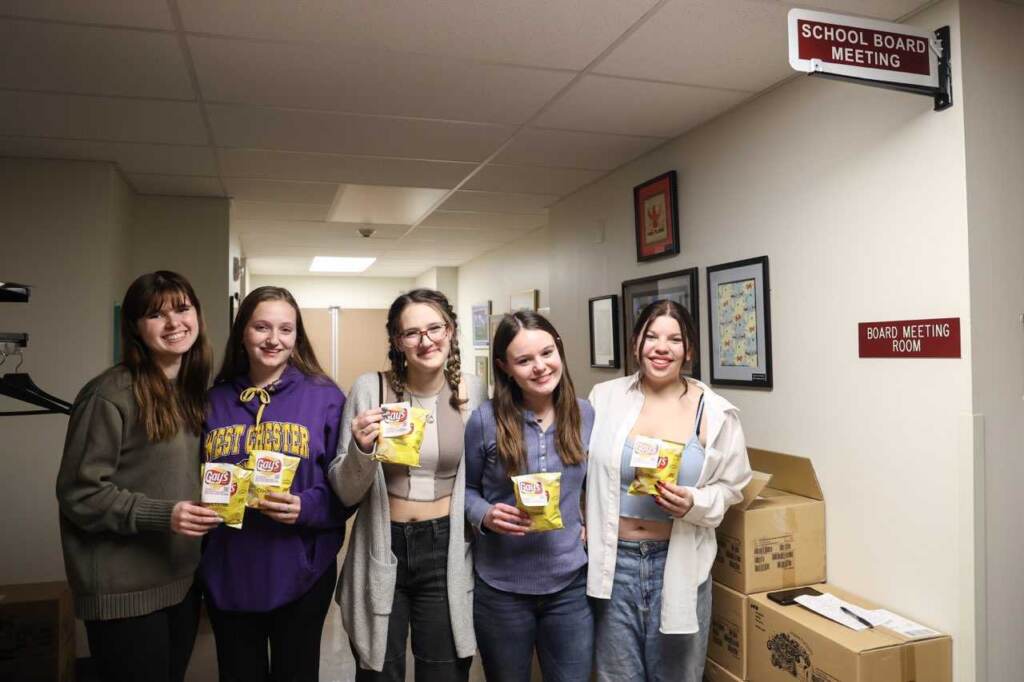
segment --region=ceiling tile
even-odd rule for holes
[[[347,45],[271,44],[191,36],[189,40],[204,98],[208,101],[253,103],[297,108],[513,124],[523,123],[571,79],[573,73],[519,67],[481,64],[444,57],[354,48]]]
[[[929,3],[922,0],[815,0],[810,4],[815,9],[840,13],[869,16],[885,20],[894,21]]]
[[[466,230],[439,228],[419,227],[413,231],[406,240],[416,245],[430,243],[441,243],[445,245],[468,244],[500,244],[509,242],[528,234],[531,230],[518,230],[491,228],[485,228],[473,230]]]
[[[404,235],[409,229],[409,225],[373,225],[374,233],[370,238],[364,238],[359,234],[359,230],[366,227],[363,223],[349,223],[304,221],[266,220],[232,220],[232,227],[241,235],[286,236],[291,239],[307,240],[312,244],[319,244],[328,239],[341,237],[350,239],[395,240]]]
[[[513,194],[494,192],[459,190],[452,194],[440,208],[445,210],[520,213],[546,213],[546,207],[558,200],[559,195],[543,194]]]
[[[209,105],[208,110],[217,146],[296,151],[321,152],[457,161],[479,161],[484,159],[511,135],[513,129],[500,125],[446,122],[417,119],[385,118],[300,110],[218,105]]]
[[[215,177],[163,175],[149,174],[126,174],[127,180],[139,194],[182,196],[203,196],[220,197],[224,196],[219,179]]]
[[[202,145],[206,143],[206,133],[198,106],[193,103],[120,99],[20,92],[0,92],[0,134],[116,141],[155,142],[189,145]]]
[[[233,200],[231,206],[231,221],[248,220],[266,220],[325,221],[330,205],[264,202],[250,202]]]
[[[419,224],[424,227],[441,227],[476,231],[489,229],[506,230],[531,230],[547,224],[547,214],[525,214],[460,212],[442,211],[438,210],[433,212],[429,217]]]
[[[229,195],[240,201],[300,203],[304,204],[331,204],[338,187],[336,183],[304,182],[238,178],[225,177],[224,182]]]
[[[642,135],[672,138],[730,108],[751,96],[747,93],[599,76],[587,76],[578,83],[535,122],[544,127]]]
[[[173,30],[174,26],[170,13],[167,0],[90,0],[86,2],[79,0],[4,0],[0,5],[0,10],[3,14],[13,16],[87,23],[140,27]]]
[[[213,152],[205,147],[81,141],[46,138],[0,137],[0,154],[10,156],[64,159],[80,159],[113,161],[126,173],[153,173],[157,174],[217,176],[217,167]]]
[[[403,51],[452,56],[478,60],[580,70],[655,4],[656,0],[580,0],[552,2],[548,0],[473,0],[373,2],[362,0],[305,0],[299,12],[292,0],[178,0],[187,31],[275,39],[300,40],[342,44],[355,48],[392,48],[399,45]]]
[[[666,138],[617,135],[538,129],[526,129],[519,133],[495,160],[498,163],[580,168],[599,170],[611,170],[639,156],[664,142]]]
[[[605,171],[498,165],[489,164],[469,180],[464,188],[498,192],[503,191],[521,193],[554,194],[561,197],[606,174]]]
[[[0,43],[3,47],[4,58],[0,62],[0,88],[59,91],[76,93],[131,96],[192,100],[194,95],[180,46],[173,34],[134,30],[64,25],[15,20],[0,20]]]
[[[227,149],[218,151],[222,169],[225,176],[323,181],[341,183],[448,188],[454,187],[478,165],[469,163],[343,156],[339,155]]]
[[[759,0],[671,0],[649,21],[629,37],[595,67],[594,73],[606,74],[749,91],[758,91],[792,74],[788,61],[787,14],[790,7],[782,3]]]

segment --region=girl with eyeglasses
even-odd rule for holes
[[[702,383],[685,375],[696,340],[690,314],[675,301],[661,300],[650,303],[639,313],[632,333],[631,348],[638,365],[637,374],[597,384],[589,395],[597,415],[591,440],[586,507],[589,557],[588,590],[595,608],[595,674],[600,682],[627,680],[701,682],[710,625],[711,593],[710,569],[716,555],[715,531],[728,507],[741,499],[741,490],[752,477],[737,408]],[[657,483],[657,495],[633,495],[627,491],[636,474],[632,456],[641,439],[665,440],[684,445],[677,480]]]
[[[465,682],[476,646],[472,617],[472,565],[464,530],[464,500],[463,429],[470,412],[486,398],[486,389],[477,377],[461,374],[456,316],[446,297],[436,290],[416,289],[398,297],[389,308],[387,320],[389,371],[363,374],[355,380],[342,418],[339,454],[329,473],[335,491],[345,506],[359,506],[343,568],[337,597],[358,665],[356,681],[386,680],[405,681],[406,643],[411,630],[416,680]],[[374,460],[382,417],[381,403],[405,402],[428,411],[418,468],[380,463]]]
[[[474,602],[475,627],[487,682],[529,682],[534,649],[545,681],[589,682],[593,640],[593,621],[586,594],[586,556],[580,507],[581,493],[586,474],[586,453],[595,414],[587,401],[577,399],[567,366],[562,341],[550,321],[535,312],[521,310],[503,317],[493,339],[494,398],[475,411],[466,429],[466,505],[468,518],[478,533],[474,548],[476,579]],[[511,476],[536,473],[558,474],[557,507],[563,527],[537,532],[529,515],[517,508]],[[554,491],[545,489],[543,497],[554,507]]]

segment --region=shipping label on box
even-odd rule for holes
[[[765,593],[748,597],[747,669],[749,678],[761,682],[792,682],[796,679],[811,682],[952,682],[952,643],[949,637],[933,631],[916,639],[903,636],[882,626],[855,631],[798,605],[783,606],[769,600]],[[876,608],[872,603],[830,585],[815,585],[819,591],[831,593],[854,605],[869,609]]]
[[[825,580],[825,516],[824,501],[810,459],[750,448],[748,452],[755,474],[750,484],[745,488],[743,501],[730,509],[716,532],[718,551],[711,575],[720,583],[745,594],[805,585]]]
[[[746,636],[748,613],[747,596],[714,582],[712,588],[712,608],[707,655],[739,679],[746,679]]]

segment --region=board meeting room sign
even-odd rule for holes
[[[789,63],[795,70],[808,73],[829,74],[869,80],[932,88],[939,87],[938,57],[930,42],[935,38],[933,32],[906,25],[793,8],[788,14],[789,34]]]
[[[863,322],[858,324],[859,348],[859,357],[867,358],[909,357],[930,358],[961,358],[960,318],[937,318],[928,319],[875,322]]]

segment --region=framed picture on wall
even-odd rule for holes
[[[472,305],[472,326],[473,348],[487,348],[489,345],[489,318],[491,314],[491,300],[486,302]]]
[[[762,388],[772,388],[772,371],[768,256],[764,256],[713,266],[707,269],[709,336],[711,349],[710,366],[712,384]]]
[[[637,262],[678,254],[680,250],[679,239],[677,189],[676,172],[672,170],[634,187],[634,201]]]
[[[619,343],[618,296],[613,294],[589,299],[589,328],[590,350],[590,367],[595,368],[611,368],[616,369],[620,368],[619,353]]]
[[[489,371],[487,373],[487,382],[488,387],[493,387],[494,383],[493,366],[493,341],[495,332],[505,314],[493,314],[489,316],[488,335],[492,343],[487,356],[488,358]]]
[[[509,312],[514,312],[521,309],[536,311],[539,305],[539,291],[534,289],[524,291],[511,294],[509,298]]]
[[[490,385],[489,376],[489,371],[490,359],[489,355],[475,355],[475,374],[483,381],[484,385]]]
[[[639,313],[646,305],[660,299],[668,299],[679,303],[690,315],[693,321],[695,341],[690,362],[686,368],[686,373],[699,381],[701,368],[699,311],[698,268],[694,267],[688,269],[622,282],[623,320],[624,358],[625,374],[629,375],[636,371],[634,350],[630,345],[633,328]]]

